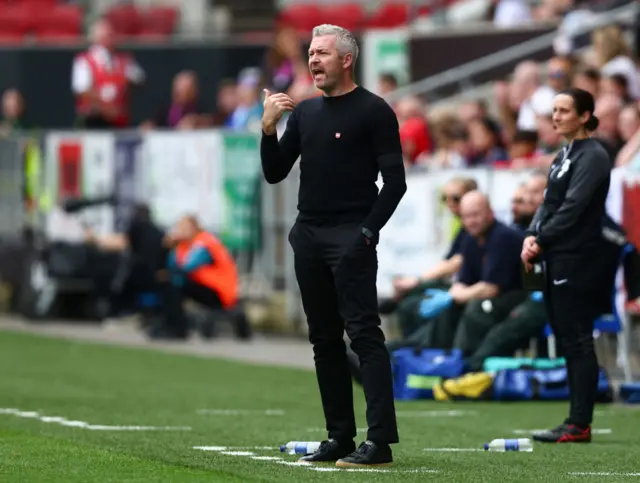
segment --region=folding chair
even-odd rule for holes
[[[598,338],[601,333],[613,333],[617,334],[617,340],[622,360],[618,359],[618,365],[622,366],[625,382],[629,383],[633,381],[630,359],[630,330],[628,323],[626,312],[623,310],[619,312],[617,301],[618,293],[616,285],[614,284],[612,296],[612,313],[602,315],[594,321],[594,337]],[[544,327],[544,334],[547,339],[549,358],[556,358],[557,354],[555,337],[549,324]],[[627,243],[622,250],[621,263],[623,266],[626,256],[633,252],[633,245]]]

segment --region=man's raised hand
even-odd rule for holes
[[[267,89],[264,89],[265,97],[263,107],[264,105],[264,110],[262,120],[262,128],[265,134],[275,134],[277,124],[280,120],[285,112],[294,110],[295,105],[294,101],[287,95],[282,93],[271,94]]]

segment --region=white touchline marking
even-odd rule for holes
[[[171,431],[175,430],[180,431],[189,431],[193,428],[186,426],[148,426],[126,425],[95,425],[87,422],[75,420],[70,420],[66,418],[58,416],[46,416],[34,411],[23,411],[13,408],[0,408],[0,414],[12,415],[20,418],[37,419],[43,423],[58,424],[66,427],[70,427],[100,431]]]
[[[483,449],[477,448],[424,448],[423,451],[430,452],[475,452],[484,451]]]
[[[382,473],[439,473],[440,470],[424,468],[408,469],[402,469],[400,470],[392,468],[387,469],[369,468],[344,468],[317,466],[310,462],[300,461],[286,460],[280,457],[255,455],[252,451],[240,451],[249,449],[258,450],[272,450],[280,448],[266,446],[246,447],[210,446],[193,446],[193,449],[197,450],[218,452],[224,455],[233,456],[248,457],[253,460],[260,461],[264,461],[294,467],[301,467],[308,470],[320,472],[337,472]],[[451,450],[451,448],[445,448],[445,450]],[[467,451],[475,450],[477,449],[468,449]],[[426,448],[425,451],[431,450]],[[460,450],[465,452],[465,449]],[[459,450],[454,448],[453,450]]]
[[[279,450],[279,447],[265,446],[254,446],[238,447],[216,446],[194,446],[193,449],[205,451],[212,451],[219,452],[227,450]]]
[[[450,410],[443,410],[421,411],[413,411],[401,410],[396,412],[396,416],[399,417],[450,417],[459,416],[472,415],[476,414],[476,411]]]
[[[607,472],[569,472],[568,475],[575,476],[621,476],[636,477],[640,477],[640,473],[629,473]]]
[[[281,409],[252,410],[224,409],[202,409],[197,411],[197,414],[205,415],[228,416],[251,415],[281,416],[283,416],[287,413]]]
[[[521,429],[513,430],[513,434],[532,434],[541,433],[549,430],[541,429],[533,429],[529,430]],[[591,434],[612,434],[612,429],[608,428],[597,428],[591,430]]]
[[[309,462],[301,461],[303,462],[296,461],[276,460],[274,460],[275,463],[290,466],[307,466],[305,467],[313,466],[313,464]]]

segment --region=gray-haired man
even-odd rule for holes
[[[329,437],[315,453],[303,456],[302,461],[315,462],[335,461],[340,467],[389,465],[393,462],[390,444],[398,443],[390,359],[384,343],[377,307],[377,245],[379,232],[391,216],[406,191],[405,177],[397,118],[385,100],[355,84],[352,73],[359,53],[353,34],[338,26],[322,25],[315,28],[309,51],[309,66],[315,85],[325,95],[304,101],[297,105],[285,94],[266,94],[262,128],[261,156],[264,175],[268,183],[278,183],[285,178],[300,155],[299,215],[288,237],[295,254],[295,269],[309,328],[309,339],[313,345],[316,370]],[[345,329],[351,340],[351,347],[359,357],[367,406],[368,437],[356,451],[353,439],[356,435],[351,378],[343,337]],[[291,112],[283,138],[277,140],[276,125],[286,110]],[[379,193],[376,183],[380,172],[385,184]]]

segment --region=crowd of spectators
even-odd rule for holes
[[[595,30],[591,36],[591,46],[579,54],[557,55],[543,63],[525,60],[518,64],[509,79],[495,81],[493,97],[487,98],[467,98],[457,105],[453,104],[443,107],[431,108],[419,97],[407,97],[396,102],[394,106],[399,118],[406,163],[410,166],[418,165],[434,169],[499,165],[516,168],[534,167],[547,168],[563,142],[552,127],[552,102],[555,94],[567,87],[580,87],[592,93],[596,99],[596,114],[600,120],[600,126],[593,136],[600,140],[618,166],[633,162],[640,163],[640,75],[637,61],[620,27],[613,25]],[[379,78],[379,90],[384,93],[394,82],[393,76],[386,74]]]

